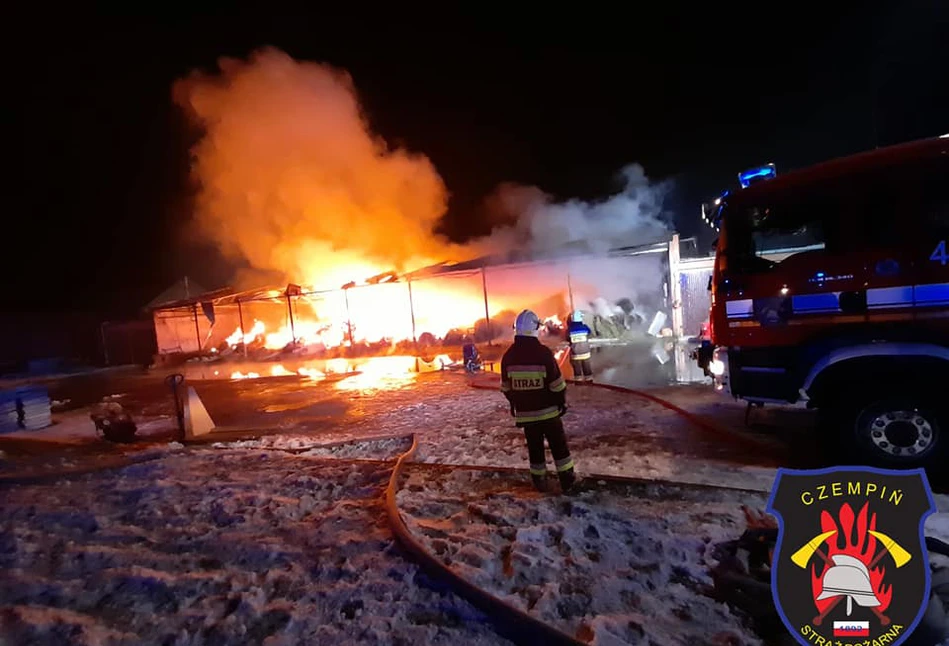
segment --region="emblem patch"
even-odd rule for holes
[[[786,627],[800,643],[810,646],[897,646],[909,636],[922,617],[930,593],[930,572],[923,534],[924,521],[936,510],[930,486],[924,470],[889,470],[850,466],[816,470],[779,469],[767,508],[778,519],[779,533],[772,565],[772,589],[775,605]]]

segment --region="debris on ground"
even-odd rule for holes
[[[98,432],[108,441],[122,443],[133,442],[137,430],[137,426],[127,411],[118,403],[111,401],[106,401],[97,406],[90,416]]]

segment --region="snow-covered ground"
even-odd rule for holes
[[[230,420],[249,419],[278,430],[252,441],[214,443],[197,448],[151,442],[94,449],[97,443],[31,467],[26,458],[0,459],[3,475],[151,457],[151,461],[48,484],[4,486],[0,505],[0,632],[14,643],[178,644],[283,643],[502,644],[477,612],[452,595],[432,591],[394,544],[383,514],[382,491],[394,459],[416,434],[420,447],[398,498],[411,530],[463,576],[561,628],[598,644],[673,643],[757,643],[736,615],[707,596],[710,545],[739,535],[744,528],[741,503],[761,509],[788,445],[734,424],[731,440],[697,429],[687,419],[646,399],[599,389],[570,386],[565,427],[580,474],[610,474],[745,487],[753,492],[707,491],[656,484],[621,491],[599,486],[571,498],[533,493],[527,476],[441,468],[445,465],[527,468],[527,453],[522,431],[513,426],[506,401],[498,391],[470,389],[461,375],[435,375],[407,379],[405,383],[307,384],[272,382],[198,387],[213,417],[224,411]],[[715,418],[741,413],[715,399],[691,397],[688,388],[669,388],[662,394],[692,411]],[[949,541],[949,496],[940,495],[926,532]],[[65,415],[79,427],[83,410]]]
[[[762,457],[750,451],[743,454],[741,447],[731,450],[731,460],[708,457],[719,452],[720,438],[703,433],[677,414],[645,399],[595,388],[572,387],[568,396],[570,411],[564,421],[579,472],[671,479],[697,483],[718,484],[768,491],[774,479],[775,469],[755,465]],[[364,414],[348,432],[315,436],[296,434],[273,435],[242,444],[247,447],[299,449],[324,443],[330,437],[336,440],[384,431],[388,434],[416,433],[421,446],[415,460],[424,462],[489,466],[522,467],[527,464],[527,453],[522,430],[514,427],[506,400],[496,391],[469,388],[461,378],[456,377],[448,382],[420,381],[413,390],[415,396],[407,400],[383,398],[378,402],[363,402]],[[734,458],[750,463],[737,465]]]
[[[426,588],[415,566],[401,554],[386,524],[381,495],[390,471],[387,465],[342,463],[267,451],[202,450],[54,484],[5,489],[0,504],[0,620],[1,642],[13,644],[153,644],[174,645],[269,644],[503,644],[480,615],[456,596]]]
[[[458,470],[433,473],[424,468],[412,467],[397,499],[411,531],[448,566],[473,583],[568,634],[597,645],[642,644],[761,644],[739,616],[710,597],[709,553],[715,542],[738,536],[746,527],[740,503],[763,507],[766,497],[718,491],[701,491],[653,485],[619,490],[608,488],[589,490],[570,498],[535,493],[521,477]]]
[[[691,422],[672,411],[641,397],[595,388],[570,386],[567,393],[570,410],[564,421],[578,473],[630,476],[699,484],[725,485],[764,493],[771,491],[777,468],[760,464],[779,459],[784,450],[778,438],[749,434],[750,444],[742,446],[742,431],[736,431],[731,441],[698,429]],[[469,388],[461,377],[456,376],[445,379],[422,379],[410,390],[359,399],[360,414],[348,429],[320,435],[271,435],[239,444],[247,448],[285,448],[298,450],[374,435],[384,430],[387,435],[416,434],[420,445],[414,460],[425,463],[526,468],[528,460],[523,431],[513,426],[506,400],[498,391]],[[671,387],[656,392],[674,403],[713,420],[723,417],[732,423],[740,410],[713,394],[695,388]],[[949,541],[949,495],[935,495],[939,514],[929,517],[927,533]],[[767,410],[755,412],[765,425],[794,422],[795,411]],[[380,458],[374,443],[358,443],[345,448],[347,457]],[[804,434],[792,428],[790,432]]]

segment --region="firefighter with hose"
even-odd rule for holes
[[[532,482],[539,491],[546,491],[546,471],[545,438],[553,457],[562,491],[568,494],[577,481],[561,418],[567,412],[566,399],[566,383],[552,351],[539,341],[539,331],[542,325],[538,316],[530,310],[524,310],[516,317],[514,342],[503,355],[501,362],[501,390],[509,402],[516,426],[523,428],[528,449]]]
[[[592,349],[589,340],[592,331],[583,321],[583,313],[579,310],[575,310],[567,329],[567,337],[570,347],[570,358],[575,380],[593,382],[593,375],[591,359]]]

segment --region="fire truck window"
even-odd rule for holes
[[[816,201],[811,202],[781,203],[768,207],[766,217],[760,218],[755,226],[753,235],[755,250],[758,254],[790,249],[811,248],[824,248],[828,240],[828,219],[826,215],[826,205]]]
[[[841,247],[835,208],[829,196],[822,191],[809,194],[804,198],[783,196],[775,199],[770,203],[747,206],[733,212],[725,219],[728,223],[725,247],[731,263],[742,272],[766,272],[791,255],[804,252],[826,249],[832,253]]]

